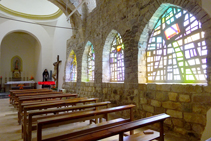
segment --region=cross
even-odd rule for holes
[[[59,63],[63,62],[61,61],[59,61],[59,55],[57,55],[57,62],[55,62],[53,63],[54,67],[54,72],[52,76],[53,78],[56,82],[56,88],[58,88],[58,82],[59,68]],[[56,74],[56,78],[55,76]],[[56,71],[56,72],[55,73],[55,71]]]

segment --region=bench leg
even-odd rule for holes
[[[123,141],[123,133],[120,133],[119,136],[119,141]]]
[[[26,138],[29,140],[27,141],[31,141],[32,137],[32,117],[30,114],[28,117],[28,131],[25,136],[25,138]]]
[[[160,136],[159,141],[164,141],[164,133],[163,120],[160,122]]]
[[[134,120],[133,109],[132,107],[130,110],[130,121],[133,121]],[[131,130],[130,133],[130,135],[133,135],[134,134],[134,130]]]
[[[102,123],[102,118],[99,118],[99,122]]]
[[[42,128],[41,124],[37,124],[37,141],[41,141],[42,139]]]
[[[21,123],[21,110],[22,112],[21,106],[21,102],[19,100],[19,105],[18,110],[19,108],[18,113],[18,122],[20,126]]]

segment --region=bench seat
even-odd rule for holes
[[[24,123],[22,127],[23,129],[24,134],[26,134],[26,129],[28,132],[28,134],[31,134],[31,131],[36,129],[36,121],[42,119],[53,117],[55,116],[53,115],[45,115],[50,113],[53,114],[57,114],[61,113],[63,115],[68,114],[72,114],[76,112],[68,113],[63,113],[65,112],[79,110],[87,110],[85,109],[91,110],[95,110],[100,107],[108,107],[110,103],[108,100],[107,102],[91,103],[91,104],[76,106],[64,108],[50,109],[38,111],[34,111],[28,112],[28,121],[26,116],[24,116]],[[35,116],[38,116],[39,114],[39,117],[32,118]],[[27,129],[28,127],[28,131]]]
[[[150,141],[156,139],[158,139],[160,137],[160,133],[156,131],[148,129],[149,130],[145,130],[145,132],[152,132],[152,134],[145,134],[142,132],[141,132],[131,135],[124,137],[124,139],[122,140],[127,141]]]
[[[163,122],[165,119],[170,117],[170,116],[164,113],[162,114],[161,114],[145,118],[129,122],[125,123],[115,126],[103,129],[102,127],[100,130],[95,131],[91,131],[75,136],[69,136],[69,138],[63,139],[61,140],[64,141],[91,141],[98,140],[112,136],[117,135],[119,135],[119,141],[123,141],[124,139],[123,134],[124,136],[124,132],[126,132],[140,128],[148,125],[156,123],[160,123],[160,134],[159,139],[160,141],[164,141],[164,135]],[[136,139],[136,136],[138,136],[137,140],[138,139],[140,134],[135,134],[137,135],[132,135],[131,138],[132,139]],[[128,141],[129,141],[130,137],[127,137],[126,139],[128,138]],[[41,139],[37,140],[40,141],[40,140]],[[156,133],[155,134],[156,136]]]
[[[45,127],[54,127],[64,123],[70,123],[82,121],[94,119],[101,118],[105,118],[107,122],[109,119],[108,114],[114,112],[116,112],[126,110],[130,110],[130,120],[133,120],[133,113],[132,108],[136,106],[132,104],[129,105],[126,105],[120,106],[104,109],[93,111],[88,111],[74,114],[61,116],[57,117],[56,116],[52,118],[39,120],[37,122],[37,140],[40,141],[42,140],[42,129]]]
[[[125,123],[130,121],[130,119],[116,118],[118,119],[115,119],[107,121],[102,122],[97,124],[93,124],[79,128],[75,129],[69,133],[64,134],[59,136],[53,137],[48,137],[42,140],[43,141],[58,141],[62,139],[68,138],[70,136],[75,136],[91,131],[95,131],[99,130],[103,128],[107,128],[117,125]],[[52,134],[51,136],[53,136]]]

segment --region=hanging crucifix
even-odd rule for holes
[[[63,62],[61,61],[59,61],[59,55],[57,55],[57,62],[55,62],[53,63],[54,67],[54,71],[52,76],[54,80],[56,83],[56,88],[58,88],[58,82],[59,68],[59,63]]]

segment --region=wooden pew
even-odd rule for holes
[[[96,124],[88,125],[84,127],[75,129],[70,133],[66,133],[66,134],[54,137],[49,137],[45,139],[42,139],[42,141],[61,141],[62,139],[66,139],[71,136],[75,136],[88,132],[90,132],[90,129],[93,133],[95,131],[99,131],[99,130],[111,127],[116,126],[120,124],[122,124],[130,121],[130,119],[116,118],[118,119],[115,119],[111,120]]]
[[[78,103],[82,103],[84,104],[88,102],[94,102],[96,103],[98,99],[99,98],[75,98],[73,99],[57,100],[44,101],[40,102],[37,101],[28,103],[23,103],[21,104],[20,113],[18,113],[18,122],[19,124],[21,123],[23,108],[24,110],[24,115],[30,110],[34,110],[52,108],[65,106],[76,105]]]
[[[32,131],[36,129],[36,124],[33,125],[34,122],[35,124],[38,119],[42,119],[47,118],[54,117],[54,115],[51,115],[47,116],[42,114],[47,114],[51,113],[55,114],[56,112],[57,114],[59,113],[68,111],[83,110],[90,108],[94,108],[94,110],[97,110],[99,106],[100,107],[104,107],[108,108],[108,107],[110,103],[110,102],[106,101],[108,102],[105,102],[94,103],[83,105],[70,107],[64,108],[50,109],[38,111],[32,111],[28,112],[28,120],[25,114],[24,119],[24,123],[22,127],[24,129],[22,130],[24,135],[23,137],[26,139],[27,137],[27,140],[31,140],[31,137]],[[33,116],[37,116],[38,115],[42,115],[42,116],[38,118],[34,118],[33,120]],[[62,113],[63,115],[66,113]],[[28,124],[28,129],[27,127]],[[69,114],[68,112],[67,114]]]
[[[64,122],[65,124],[68,123],[78,122],[81,121],[88,120],[100,118],[105,118],[107,122],[109,119],[108,114],[114,112],[125,110],[130,110],[130,121],[134,120],[133,119],[133,113],[132,108],[136,106],[134,105],[130,104],[132,105],[127,105],[115,107],[104,109],[93,111],[88,111],[71,114],[59,115],[55,115],[54,117],[46,119],[38,120],[37,123],[37,141],[41,141],[42,139],[42,129],[44,128],[51,127],[63,124]]]
[[[93,102],[97,103],[98,98],[76,98],[74,99],[58,100],[54,101],[56,100],[51,101],[41,102],[28,103],[24,103],[21,105],[21,109],[22,110],[24,109],[24,118],[28,117],[27,116],[27,112],[31,110],[37,110],[51,108],[55,108],[65,106],[75,105],[81,103],[86,104],[88,101],[88,103]],[[22,119],[22,112],[23,111],[21,111],[20,117],[21,118],[17,120],[20,120]]]
[[[23,97],[22,97],[18,99],[18,106],[19,104],[18,109],[18,121],[20,125],[21,123],[21,118],[22,108],[21,103],[25,101],[41,100],[42,100],[46,99],[44,100],[55,98],[61,98],[59,99],[63,98],[72,97],[77,97],[77,94],[49,94],[51,95],[37,96]]]
[[[18,104],[18,99],[22,97],[26,97],[29,96],[27,97],[31,96],[29,97],[34,96],[42,95],[57,94],[61,94],[64,92],[58,92],[48,91],[50,92],[46,91],[48,92],[43,92],[31,93],[21,94],[23,93],[19,94],[14,94],[14,97],[12,103],[14,106],[15,108]]]
[[[155,139],[159,138],[159,141],[164,141],[164,132],[163,123],[165,119],[170,117],[170,116],[164,113],[165,114],[161,114],[145,118],[133,121],[128,122],[121,124],[104,128],[100,128],[99,130],[95,130],[95,128],[91,128],[78,132],[78,131],[68,134],[62,136],[58,136],[53,138],[49,138],[42,141],[49,141],[51,140],[56,141],[60,140],[65,141],[91,141],[98,140],[112,136],[117,135],[119,135],[119,141],[146,141]],[[144,135],[144,134],[137,133],[126,137],[123,137],[124,132],[125,132],[140,128],[155,123],[160,123],[160,130],[158,135],[157,132],[154,136],[149,134]],[[41,139],[39,136],[38,140],[41,141]],[[42,127],[43,126],[39,127],[38,128],[38,129]]]
[[[14,102],[13,101],[14,95],[17,94],[31,93],[36,93],[49,92],[53,90],[47,89],[29,89],[27,90],[10,90],[10,103]]]

